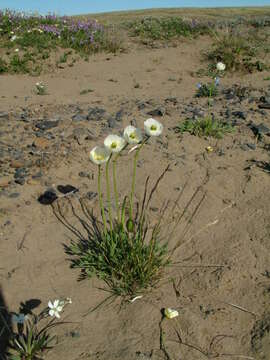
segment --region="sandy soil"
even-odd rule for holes
[[[98,359],[102,360],[165,359],[202,360],[216,357],[220,359],[269,359],[270,350],[269,261],[270,209],[269,174],[256,165],[256,161],[269,162],[269,137],[266,133],[259,141],[250,127],[250,123],[270,125],[270,110],[258,111],[258,99],[269,90],[269,81],[264,81],[266,73],[222,78],[222,87],[227,88],[236,84],[250,88],[251,93],[241,101],[235,98],[229,101],[223,94],[214,101],[212,112],[221,113],[228,109],[247,112],[246,119],[238,122],[234,133],[227,135],[221,140],[200,138],[186,134],[175,134],[173,128],[195,108],[207,110],[206,99],[194,99],[198,79],[191,74],[200,68],[200,52],[210,46],[207,37],[194,40],[185,40],[176,47],[149,49],[139,46],[116,56],[104,54],[95,55],[87,62],[81,62],[51,74],[36,78],[6,75],[0,77],[0,144],[3,154],[0,160],[1,173],[0,180],[0,275],[2,292],[7,308],[16,312],[20,303],[32,299],[40,299],[45,306],[48,300],[61,297],[71,297],[73,302],[66,310],[64,320],[73,322],[57,328],[59,343],[45,358],[51,360]],[[150,110],[159,108],[164,116],[155,117],[164,124],[164,133],[161,138],[154,139],[142,152],[137,181],[136,198],[141,199],[145,179],[149,173],[152,185],[169,163],[171,168],[161,183],[153,199],[149,216],[152,222],[158,217],[157,211],[165,200],[175,201],[182,188],[186,186],[174,215],[169,214],[163,229],[164,234],[170,233],[172,222],[186,205],[198,187],[198,191],[186,215],[169,241],[170,248],[179,245],[174,255],[175,266],[169,269],[158,287],[133,303],[121,304],[120,298],[99,308],[90,314],[85,315],[109,295],[101,289],[105,284],[95,279],[78,282],[79,271],[71,269],[64,247],[75,236],[57,220],[50,206],[43,206],[36,200],[46,189],[68,184],[78,187],[80,193],[59,200],[66,216],[76,227],[80,227],[71,211],[68,200],[72,201],[77,213],[83,216],[77,199],[97,190],[97,170],[88,158],[89,150],[97,144],[101,144],[107,133],[119,133],[131,121],[141,127]],[[128,193],[130,184],[131,156],[124,156],[118,167],[121,193]],[[95,107],[104,109],[106,114],[92,120],[74,119],[74,115],[85,114]],[[165,306],[179,310],[179,317],[173,320],[163,320],[161,311]],[[33,93],[34,85],[39,79],[47,85],[49,94],[43,97]],[[25,184],[21,185],[14,182],[14,172],[21,168],[28,168]],[[45,119],[59,121],[55,127],[42,132],[35,124]],[[89,208],[98,209],[97,199],[88,200]],[[199,210],[189,224],[193,211],[202,199]],[[90,88],[94,91],[83,96],[80,91]],[[205,150],[210,144],[214,150],[211,154]]]

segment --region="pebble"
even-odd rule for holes
[[[7,197],[14,199],[19,197],[20,195],[20,193],[17,192],[9,194],[9,196]]]
[[[44,131],[57,127],[59,124],[59,120],[52,121],[46,120],[44,121],[43,121],[36,123],[35,127],[43,131]]]

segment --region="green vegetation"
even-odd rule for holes
[[[223,138],[224,134],[233,132],[233,127],[218,120],[216,120],[209,116],[195,120],[188,119],[181,123],[175,128],[175,132],[178,133],[188,132],[193,135],[198,136],[202,136],[218,138]]]
[[[238,34],[231,30],[227,35],[216,35],[215,41],[211,50],[206,53],[206,59],[209,60],[213,68],[217,62],[221,61],[225,63],[227,70],[233,72],[240,71],[247,72],[262,71],[268,68],[268,64],[264,62],[264,55],[267,43],[259,36],[257,32],[238,33]]]
[[[111,292],[116,295],[127,296],[133,296],[153,285],[158,281],[165,266],[169,264],[167,249],[167,245],[161,245],[159,239],[159,226],[155,226],[148,239],[149,228],[141,221],[131,233],[124,227],[116,223],[111,231],[105,233],[101,231],[95,231],[89,238],[79,242],[72,242],[68,248],[68,253],[74,258],[71,266],[82,269],[82,278],[96,276],[106,282]]]
[[[196,22],[188,22],[179,17],[158,18],[152,17],[147,17],[140,20],[131,21],[126,24],[131,36],[139,36],[142,38],[147,38],[153,40],[167,40],[183,36],[185,37],[193,35],[204,34],[209,32],[207,26]]]

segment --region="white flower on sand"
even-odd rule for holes
[[[50,310],[49,311],[49,315],[53,317],[60,318],[60,314],[59,314],[63,309],[63,303],[59,300],[54,300],[53,304],[50,300],[48,303],[48,306]]]
[[[10,40],[12,42],[16,40],[17,38],[17,36],[15,35],[13,35]]]
[[[152,118],[148,118],[144,123],[144,127],[145,133],[149,136],[158,136],[162,133],[163,129],[163,125],[159,122],[156,120]]]
[[[131,125],[128,125],[124,130],[124,139],[130,144],[137,144],[141,142],[143,138],[141,130]]]
[[[17,48],[13,51],[18,52],[19,52],[19,49]]]
[[[179,315],[178,311],[170,308],[166,308],[164,311],[165,316],[169,319],[171,319],[177,317]]]
[[[124,147],[126,143],[125,139],[124,138],[117,135],[109,135],[105,138],[104,143],[105,148],[112,152],[117,153],[121,151]]]
[[[218,62],[216,66],[217,70],[220,71],[224,71],[226,69],[226,65],[224,63],[220,62]]]
[[[111,153],[110,152],[107,148],[98,146],[97,146],[93,148],[90,153],[90,160],[94,163],[98,165],[100,165],[108,161]]]

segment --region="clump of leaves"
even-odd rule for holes
[[[218,138],[222,138],[226,133],[230,133],[233,131],[233,127],[218,120],[214,119],[210,116],[194,120],[192,119],[188,119],[178,125],[175,129],[175,133],[181,133],[188,132],[193,135],[198,136],[202,136]]]
[[[27,54],[20,56],[18,54],[14,54],[10,60],[9,67],[10,72],[15,73],[28,73],[29,71],[29,58]]]
[[[37,95],[46,95],[47,93],[47,89],[46,85],[41,82],[37,82],[35,85],[36,91]]]
[[[130,31],[131,36],[137,36],[154,40],[167,40],[181,36],[185,36],[185,37],[198,34],[207,32],[207,27],[199,23],[185,21],[181,18],[172,16],[170,17],[159,18],[157,17],[148,17],[130,22],[127,25]]]
[[[68,253],[73,256],[72,266],[82,270],[82,278],[96,276],[106,282],[113,294],[123,296],[133,296],[154,285],[160,278],[163,268],[170,263],[168,256],[167,244],[161,245],[159,238],[159,227],[157,224],[151,231],[142,219],[134,226],[133,232],[129,232],[127,228],[121,224],[115,223],[111,231],[105,233],[97,228],[92,232],[88,234],[88,238],[79,242],[73,242],[67,248]]]
[[[0,57],[0,74],[3,73],[7,72],[8,70],[8,65],[6,61]]]
[[[83,95],[94,92],[94,90],[90,88],[86,89],[84,89],[80,91],[80,95]]]
[[[242,35],[233,33],[230,33],[225,35],[217,37],[212,49],[206,55],[207,59],[210,60],[213,67],[217,62],[221,61],[225,63],[227,70],[234,72],[235,71],[246,71],[251,72],[255,70],[261,71],[264,67],[263,63],[255,58],[258,54],[259,49],[247,38]]]
[[[197,88],[196,97],[210,97],[208,98],[216,97],[218,94],[218,92],[219,78],[216,78],[213,82],[204,84],[205,83],[199,83],[197,84]]]

